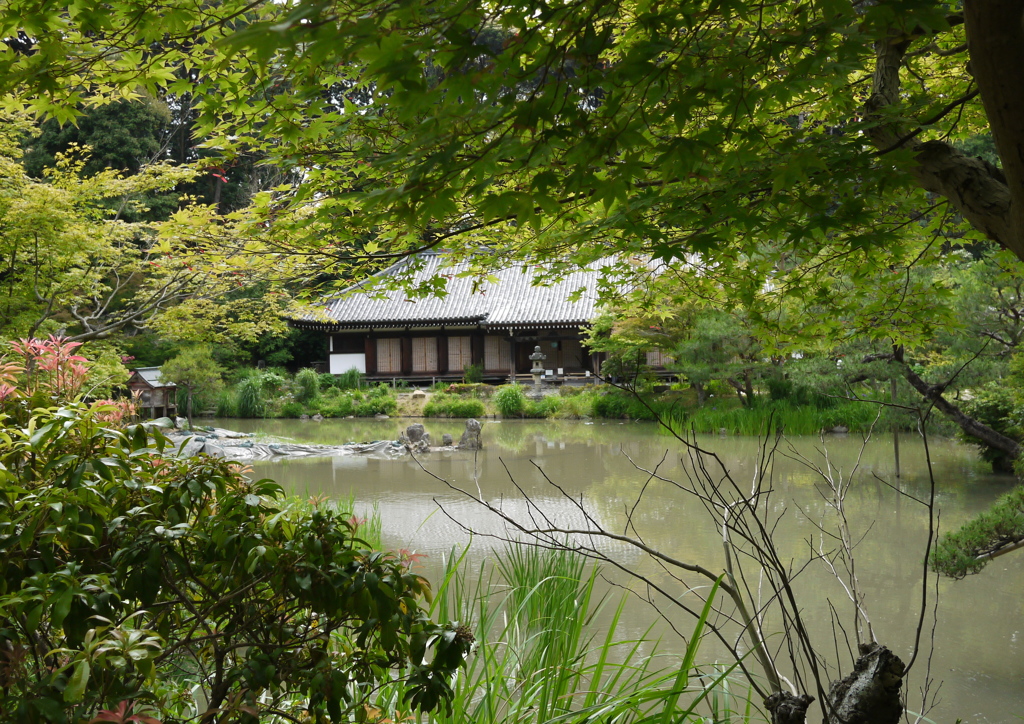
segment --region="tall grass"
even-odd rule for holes
[[[261,376],[257,374],[244,379],[237,384],[236,410],[239,417],[248,418],[259,418],[264,417],[266,410],[266,404],[264,382]]]
[[[732,666],[699,678],[695,660],[710,602],[695,629],[684,658],[661,656],[647,634],[635,638],[622,634],[625,594],[611,613],[606,634],[595,637],[595,619],[611,602],[596,595],[597,572],[578,555],[567,551],[549,551],[527,546],[510,546],[493,565],[486,565],[477,575],[469,575],[465,552],[450,558],[431,610],[437,620],[454,620],[471,628],[478,644],[453,684],[454,698],[451,712],[439,711],[419,720],[445,724],[578,724],[604,722],[615,724],[679,724],[683,722],[739,720],[735,712],[723,710],[723,686],[732,672]],[[377,691],[371,703],[378,720],[399,721],[403,693],[401,681]],[[717,719],[705,718],[717,706]]]
[[[714,433],[723,429],[732,434],[747,435],[757,435],[781,428],[787,435],[813,435],[841,426],[855,432],[866,432],[875,421],[880,408],[876,405],[854,402],[841,402],[831,407],[821,408],[808,405],[796,405],[782,401],[764,401],[751,408],[737,407],[718,409],[707,406],[695,410],[683,411],[676,409],[666,420],[676,432],[688,432],[692,429],[699,433]],[[878,422],[887,426],[891,423],[888,412],[883,410],[883,416]]]
[[[294,397],[296,401],[306,403],[314,401],[320,397],[321,388],[319,374],[314,370],[310,368],[304,368],[297,373],[294,380]]]

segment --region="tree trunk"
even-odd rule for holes
[[[695,382],[691,382],[691,385],[694,389],[696,393],[697,397],[697,401],[698,407],[703,407],[706,399],[706,394],[705,387],[703,383]]]
[[[901,367],[905,378],[925,399],[933,403],[937,409],[955,422],[966,434],[979,440],[991,447],[1006,453],[1013,459],[1019,458],[1021,451],[1020,443],[996,431],[968,416],[957,407],[942,397],[943,387],[930,385],[921,378],[905,363],[899,358],[898,363]]]
[[[986,445],[1003,452],[1012,459],[1018,458],[1022,451],[1021,444],[969,416],[942,396],[945,386],[929,384],[913,371],[904,360],[902,348],[894,353],[869,355],[862,360],[866,363],[874,361],[887,360],[899,367],[900,372],[913,388],[918,392],[938,410],[958,425],[964,433],[979,440]],[[848,381],[859,381],[858,377]]]
[[[875,46],[876,56],[871,96],[865,105],[865,116],[878,122],[868,130],[868,137],[882,155],[900,148],[914,151],[917,164],[912,171],[920,187],[944,197],[975,228],[1024,260],[1024,95],[1019,91],[1024,85],[1024,8],[1019,0],[965,0],[964,19],[968,39],[969,69],[977,84],[1002,165],[1000,169],[981,159],[967,156],[949,143],[939,140],[921,141],[918,135],[924,126],[904,123],[903,114],[891,112],[902,103],[900,70],[911,43],[904,29],[896,29],[891,37],[880,39]],[[967,103],[973,96],[967,87],[961,101]]]
[[[1011,200],[1008,217],[1012,239],[1003,243],[1020,257],[1024,258],[1024,155],[1024,22],[1024,4],[1019,0],[967,0],[964,4],[964,16],[967,33],[971,73],[978,84],[991,131],[1001,161],[1007,189]]]

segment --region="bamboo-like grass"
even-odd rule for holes
[[[627,594],[610,611],[611,598],[596,596],[597,570],[577,553],[511,545],[496,561],[470,576],[465,551],[447,560],[445,575],[437,589],[432,612],[438,620],[456,620],[471,627],[478,643],[453,685],[454,699],[451,710],[416,716],[416,722],[441,724],[681,724],[685,722],[747,722],[759,719],[748,699],[731,694],[727,684],[736,666],[720,666],[706,673],[697,669],[696,656],[714,598],[714,590],[693,632],[683,657],[660,654],[649,629],[639,637],[623,636],[622,626]],[[371,707],[371,720],[401,722],[403,689],[398,681],[377,691]],[[602,612],[611,614],[603,637],[596,637],[597,617]]]
[[[845,427],[852,432],[866,432],[875,421],[879,410],[878,406],[861,402],[840,402],[830,407],[820,408],[810,405],[796,405],[783,401],[765,401],[751,408],[741,407],[730,407],[715,409],[709,406],[681,413],[675,410],[666,420],[677,433],[687,433],[692,430],[698,433],[716,433],[724,429],[730,434],[747,435],[762,435],[781,429],[788,435],[815,435],[839,426]],[[882,424],[890,424],[888,412],[883,411]],[[908,425],[908,419],[897,418],[902,425]]]

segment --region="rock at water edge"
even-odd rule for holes
[[[422,439],[426,433],[423,424],[415,423],[410,425],[406,428],[405,435],[410,443],[416,443]]]
[[[472,450],[477,450],[482,449],[481,433],[482,425],[478,420],[472,419],[468,419],[465,424],[465,429],[458,445],[459,449]]]

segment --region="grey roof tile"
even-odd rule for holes
[[[597,283],[602,271],[596,266],[580,269],[555,282],[538,283],[536,278],[543,268],[520,263],[490,273],[497,281],[468,276],[471,267],[466,263],[452,263],[450,258],[442,254],[425,254],[413,260],[403,261],[346,290],[339,296],[325,300],[321,306],[291,320],[294,325],[322,328],[346,328],[468,323],[507,328],[548,324],[554,326],[572,326],[587,323],[594,317],[597,301]],[[445,295],[413,298],[405,291],[385,288],[388,279],[421,263],[409,279],[408,288],[426,288],[428,280],[445,277]],[[581,290],[578,300],[571,301],[572,294]]]

